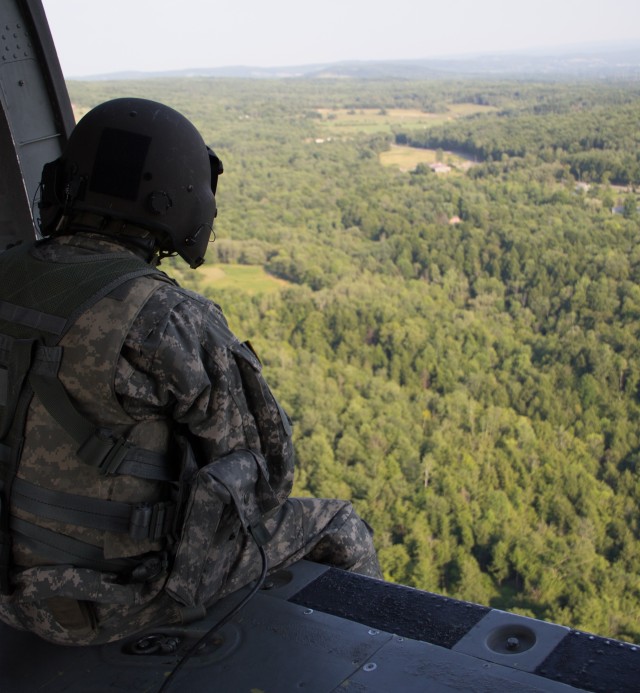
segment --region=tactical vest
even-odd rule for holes
[[[0,254],[0,595],[0,619],[55,641],[73,644],[108,642],[155,623],[166,623],[201,618],[221,587],[218,546],[223,546],[234,532],[244,531],[262,546],[269,540],[262,516],[284,502],[292,487],[293,461],[290,421],[259,375],[261,365],[249,347],[224,329],[257,429],[260,450],[236,450],[217,460],[196,462],[187,439],[171,432],[171,422],[162,419],[136,422],[121,408],[114,391],[114,374],[123,343],[135,319],[155,290],[171,279],[128,253],[74,255],[71,261],[42,262],[25,246]],[[103,604],[99,628],[91,604]],[[176,303],[184,299],[184,290],[176,289]]]
[[[142,306],[167,277],[127,252],[78,256],[72,261],[44,262],[33,257],[27,245],[0,254],[0,498],[1,510],[0,585],[3,595],[12,591],[8,573],[41,565],[69,565],[131,576],[142,575],[156,564],[172,524],[174,507],[168,482],[177,480],[179,472],[169,455],[169,430],[166,421],[135,422],[120,406],[113,388],[115,368],[124,340]]]

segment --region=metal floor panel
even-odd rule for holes
[[[302,561],[272,577],[241,612],[203,650],[193,657],[172,681],[167,693],[176,691],[230,693],[339,693],[409,693],[467,691],[492,693],[502,691],[562,693],[572,691],[632,691],[640,663],[640,648],[591,636],[578,637],[575,631],[510,614],[491,610],[453,644],[437,644],[440,637],[445,643],[449,635],[437,627],[418,640],[395,631],[394,612],[401,598],[413,605],[417,622],[435,610],[455,622],[467,604]],[[163,627],[111,645],[84,648],[56,646],[30,635],[0,625],[0,686],[3,693],[49,693],[156,692],[186,651],[244,595],[243,591],[224,599],[202,621],[186,627]],[[607,641],[621,657],[619,672],[609,672],[605,679],[589,677],[582,651],[565,656],[578,641],[602,648]],[[539,643],[529,641],[522,652],[508,656],[497,639],[511,635],[539,634]],[[360,623],[358,617],[363,586],[371,607]],[[368,622],[372,614],[385,613],[386,627]],[[406,614],[397,623],[407,629]],[[334,614],[335,610],[350,614],[346,617]]]

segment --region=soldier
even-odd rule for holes
[[[215,192],[222,165],[192,124],[175,110],[148,100],[126,98],[107,102],[90,111],[76,126],[60,159],[44,166],[40,208],[43,239],[0,253],[0,465],[1,475],[0,619],[54,642],[73,645],[111,642],[150,627],[201,618],[215,601],[259,577],[263,553],[272,572],[303,558],[380,578],[380,570],[368,526],[346,501],[289,497],[294,476],[290,421],[263,380],[260,363],[249,343],[237,341],[217,304],[182,288],[156,268],[163,257],[178,254],[194,269],[202,264],[216,214]]]

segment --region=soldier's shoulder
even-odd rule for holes
[[[153,295],[155,301],[165,304],[192,306],[197,307],[201,310],[208,307],[217,305],[204,296],[194,291],[184,288],[178,284],[166,274],[159,272],[148,277],[142,277],[141,280],[156,281],[157,287]]]
[[[220,306],[201,294],[178,285],[168,278],[153,274],[149,277],[142,277],[134,281],[139,282],[156,282],[156,287],[143,307],[142,311],[147,317],[156,316],[166,319],[177,318],[181,317],[193,323],[220,322],[227,324]]]

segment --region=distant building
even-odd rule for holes
[[[448,173],[452,170],[450,166],[440,162],[435,163],[428,165],[435,173],[440,174]]]
[[[448,221],[449,225],[453,225],[461,223],[462,221],[460,217],[456,215],[456,216],[451,217]]]
[[[627,211],[623,205],[619,205],[611,208],[611,214],[624,215],[633,209]],[[636,209],[637,212],[640,212],[640,206],[637,206]]]

